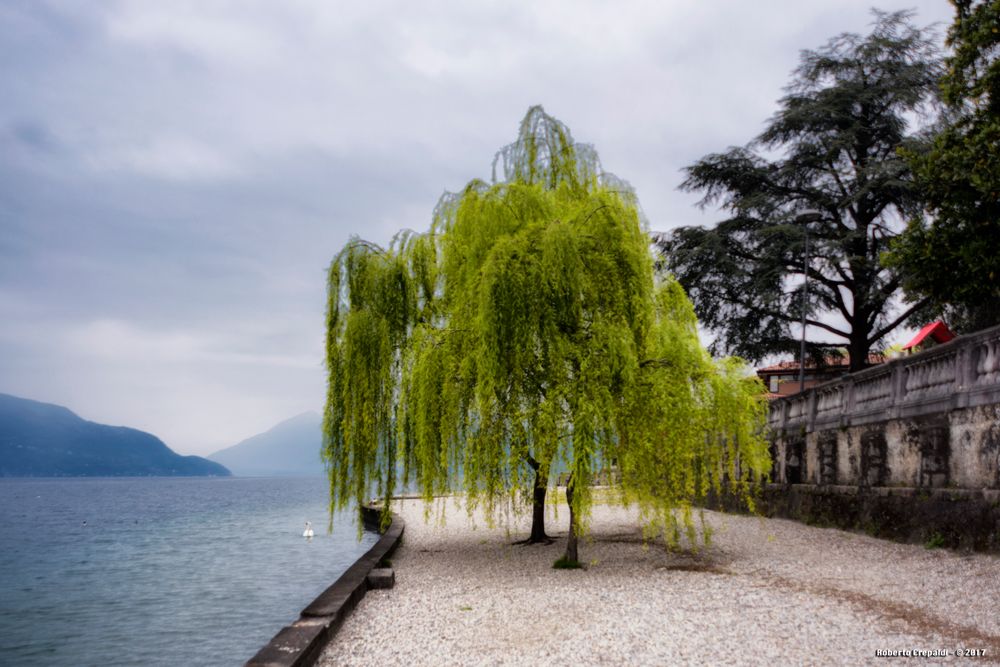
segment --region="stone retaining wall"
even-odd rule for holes
[[[302,611],[299,619],[282,630],[250,660],[246,663],[246,667],[307,667],[316,661],[323,649],[339,628],[345,618],[365,595],[369,587],[369,574],[375,569],[395,550],[403,534],[404,522],[398,515],[391,514],[392,521],[376,543],[308,606]],[[378,531],[380,527],[381,509],[373,507],[362,507],[362,515],[366,530]]]
[[[1000,516],[996,507],[1000,488],[1000,326],[955,339],[922,353],[898,359],[772,402],[769,417],[774,483],[763,490],[765,510],[769,514],[868,530],[876,534],[905,539],[921,539],[986,549],[1000,549]]]
[[[910,487],[861,487],[833,485],[770,485],[763,487],[760,509],[767,516],[790,518],[814,525],[860,530],[875,536],[934,547],[942,547],[986,551],[1000,551],[1000,490],[931,489]]]

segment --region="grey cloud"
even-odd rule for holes
[[[387,9],[379,3],[122,2],[25,2],[0,4],[0,307],[8,324],[0,335],[0,391],[67,404],[87,417],[149,429],[183,452],[203,453],[253,434],[294,413],[319,407],[323,399],[322,338],[325,266],[352,233],[384,244],[402,226],[425,230],[438,195],[488,175],[494,151],[512,139],[528,105],[540,103],[570,126],[578,140],[595,144],[606,167],[634,184],[653,229],[711,221],[715,212],[694,209],[695,196],[676,192],[683,167],[704,155],[753,138],[771,112],[801,49],[814,47],[841,30],[864,30],[870,20],[867,1],[746,3],[482,3],[432,2]],[[950,20],[947,4],[923,0],[920,21]]]

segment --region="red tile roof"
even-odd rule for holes
[[[757,369],[757,374],[772,374],[785,373],[799,370],[800,366],[798,359],[797,360],[783,361],[773,365]],[[836,370],[849,367],[849,357],[845,356],[828,355],[824,364],[818,370]],[[867,360],[867,365],[877,365],[886,362],[885,355],[878,353],[869,353]],[[812,358],[808,358],[805,365],[806,369],[816,369],[816,363]]]

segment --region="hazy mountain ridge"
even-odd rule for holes
[[[227,476],[231,474],[223,465],[197,456],[183,456],[176,453],[154,435],[133,428],[106,425],[84,420],[65,407],[21,398],[0,393],[0,477],[99,476]]]
[[[322,437],[321,429],[322,417],[315,412],[306,412],[284,421],[265,432],[246,439],[237,444],[211,454],[208,458],[224,465],[237,476],[320,476],[326,474],[320,456]]]

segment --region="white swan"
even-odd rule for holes
[[[305,525],[305,529],[303,533],[303,537],[310,538],[314,537],[314,531],[312,527],[311,522],[306,521]]]

